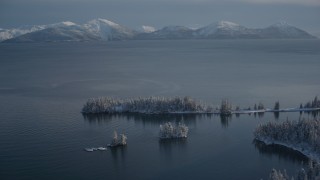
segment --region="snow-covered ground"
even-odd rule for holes
[[[314,152],[312,148],[308,147],[308,145],[303,143],[299,144],[294,144],[286,143],[279,141],[274,140],[267,138],[256,138],[256,140],[260,141],[266,144],[267,145],[274,145],[272,144],[284,146],[291,149],[298,151],[303,154],[309,158],[318,162],[320,162],[320,154],[315,152]]]

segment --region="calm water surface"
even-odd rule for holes
[[[140,115],[136,114],[84,116],[80,113],[83,104],[89,97],[110,96],[116,97],[157,96],[190,96],[211,103],[217,107],[223,97],[242,107],[252,107],[256,103],[262,102],[268,107],[273,107],[275,101],[279,100],[282,107],[294,107],[311,99],[320,92],[319,72],[320,62],[320,40],[250,40],[224,41],[182,40],[180,41],[132,41],[101,43],[50,43],[28,44],[0,44],[0,179],[223,179],[266,179],[272,168],[285,169],[292,175],[308,160],[299,153],[280,147],[272,147],[254,142],[252,132],[258,124],[270,121],[282,121],[286,119],[314,118],[308,114],[290,113],[281,113],[277,120],[272,113],[267,113],[263,116],[245,115],[222,120],[219,116],[197,115]],[[177,122],[183,119],[190,129],[189,137],[184,141],[158,141],[159,125],[167,121]],[[126,133],[128,137],[128,147],[98,152],[88,153],[82,150],[87,147],[103,146],[111,141],[113,130]]]

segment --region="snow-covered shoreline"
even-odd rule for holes
[[[156,111],[152,112],[148,111],[123,111],[105,112],[90,112],[80,111],[85,114],[90,114],[109,113],[130,113],[149,114],[214,114],[218,115],[222,114],[217,110],[213,110],[215,111],[206,112],[208,111],[180,111],[164,112]],[[288,108],[286,109],[274,110],[270,109],[260,110],[245,110],[231,111],[231,114],[245,114],[264,113],[273,113],[280,112],[278,113],[285,112],[305,112],[320,111],[320,108],[305,108],[301,109],[297,108]]]
[[[275,144],[284,146],[300,152],[311,159],[320,162],[320,119],[306,120],[308,119],[304,119],[297,121],[291,121],[287,120],[282,122],[269,122],[265,124],[259,126],[255,129],[254,133],[254,139],[263,142],[267,145]]]
[[[320,154],[315,153],[317,152],[312,152],[312,148],[304,146],[303,144],[298,145],[294,145],[273,140],[265,138],[255,138],[255,140],[262,142],[267,145],[278,145],[286,147],[299,152],[304,155],[313,160],[317,162],[320,162]]]
[[[258,110],[246,110],[232,111],[233,114],[244,114],[257,113],[274,112],[307,112],[316,111],[320,110],[320,108],[286,108],[277,110],[266,108],[268,109]]]
[[[85,104],[82,109],[82,113],[86,114],[103,113],[136,113],[153,114],[176,113],[182,113],[180,112],[187,113],[204,113],[209,112],[214,113],[212,106],[204,104],[203,102],[197,101],[189,97],[175,97],[171,98],[165,97],[153,97],[141,98],[141,97],[129,99],[129,98],[125,99],[121,99],[109,97],[102,97],[98,98],[92,98],[88,100]]]
[[[273,108],[265,108],[261,102],[258,106],[255,104],[254,108],[240,109],[240,107],[233,108],[231,103],[227,100],[223,100],[220,107],[215,108],[211,105],[198,100],[193,99],[189,97],[150,97],[124,98],[126,99],[107,97],[100,97],[98,98],[90,98],[84,105],[81,112],[84,114],[113,113],[130,113],[153,114],[214,114],[221,115],[244,114],[264,113],[269,112],[275,113],[286,112],[309,112],[316,111],[320,110],[320,101],[317,101],[317,96],[311,104],[310,102],[304,106],[300,105],[300,107],[292,108],[279,108],[279,102],[276,102],[276,106]]]

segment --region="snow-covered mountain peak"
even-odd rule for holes
[[[143,32],[148,33],[150,33],[156,31],[156,28],[155,28],[151,26],[149,26],[143,25],[142,28]]]
[[[111,26],[115,27],[116,26],[120,26],[120,25],[116,23],[106,19],[98,18],[97,21],[102,22]]]
[[[240,25],[239,24],[228,21],[218,21],[220,22],[216,23],[216,26],[219,28],[230,28],[239,27]]]
[[[282,28],[285,27],[291,27],[293,26],[284,21],[280,21],[270,26],[275,27]]]
[[[67,26],[71,26],[78,25],[70,21],[64,21],[60,23],[63,25]]]
[[[92,20],[82,26],[86,29],[86,30],[100,37],[104,40],[126,39],[131,37],[133,36],[135,32],[132,30],[126,27],[120,25],[109,20],[100,18],[98,19],[96,19]]]
[[[220,21],[218,22],[217,22],[210,24],[209,25],[204,27],[197,30],[197,32],[199,35],[208,36],[208,35],[216,33],[219,30],[237,31],[244,29],[244,27],[238,24],[228,21]]]
[[[303,39],[303,38],[308,39],[312,38],[310,39],[316,38],[305,31],[296,27],[291,25],[284,21],[280,21],[282,22],[278,22],[264,29],[264,33],[268,35],[273,34],[273,37],[281,38],[285,39],[286,38]]]
[[[167,26],[162,29],[162,30],[167,31],[186,31],[190,30],[190,29],[184,26],[180,26],[170,25],[172,26]]]
[[[87,25],[94,26],[102,26],[100,25],[108,26],[116,28],[116,27],[120,27],[120,25],[116,23],[106,19],[98,18],[99,19],[94,19],[88,22]]]
[[[228,39],[245,39],[249,38],[264,39],[313,39],[315,37],[306,32],[283,21],[276,23],[265,28],[256,29],[254,28],[248,28],[233,22],[227,21],[219,21],[198,29],[193,29],[183,26],[167,26],[159,30],[157,30],[153,27],[145,25],[139,28],[139,32],[116,23],[106,19],[98,18],[99,19],[94,19],[84,24],[77,24],[69,21],[65,21],[57,23],[44,25],[26,25],[11,29],[0,29],[0,42],[13,39],[11,42],[15,42],[52,41],[77,41],[100,40],[104,41],[115,40],[146,39]]]
[[[77,26],[77,24],[70,21],[61,21],[63,22],[53,23],[55,24],[42,25],[34,26],[39,29],[40,26],[42,28],[40,29],[51,28],[62,27]]]
[[[100,33],[104,32],[106,33],[110,33],[113,28],[114,27],[118,27],[119,25],[108,20],[102,19],[94,19],[88,22],[88,23],[83,25],[88,31],[96,33]]]

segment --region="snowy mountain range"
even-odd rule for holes
[[[158,39],[190,39],[194,37],[193,34],[193,30],[187,27],[181,26],[167,26],[163,28],[162,29],[151,32],[141,33],[137,34],[134,38],[135,39],[141,40]]]
[[[234,38],[259,38],[258,34],[255,29],[251,29],[232,22],[224,21],[219,21],[221,22],[214,23],[204,27],[200,28],[195,31],[194,35],[199,37],[202,38],[216,38],[220,39],[227,38],[225,39]]]
[[[140,31],[131,29],[111,21],[99,18],[90,21],[84,24],[78,24],[68,21],[47,25],[25,26],[12,29],[0,29],[0,41],[7,42],[38,42],[83,41],[103,41],[126,40],[139,40],[162,39],[312,39],[317,37],[310,34],[305,31],[284,22],[280,22],[264,28],[248,28],[232,22],[222,21],[210,24],[207,26],[197,29],[193,29],[182,26],[167,26],[161,29],[157,30],[153,27],[149,26],[142,26]]]
[[[10,29],[4,29],[0,28],[0,41],[2,41],[13,38],[29,33],[42,30],[49,28],[56,27],[68,26],[77,25],[74,23],[69,21],[65,21],[63,22],[52,24],[46,25],[22,26],[18,28]]]
[[[100,37],[101,40],[118,40],[129,39],[133,37],[137,32],[126,27],[120,25],[111,21],[104,19],[94,19],[83,25],[82,26],[82,27],[85,31],[94,35]]]

